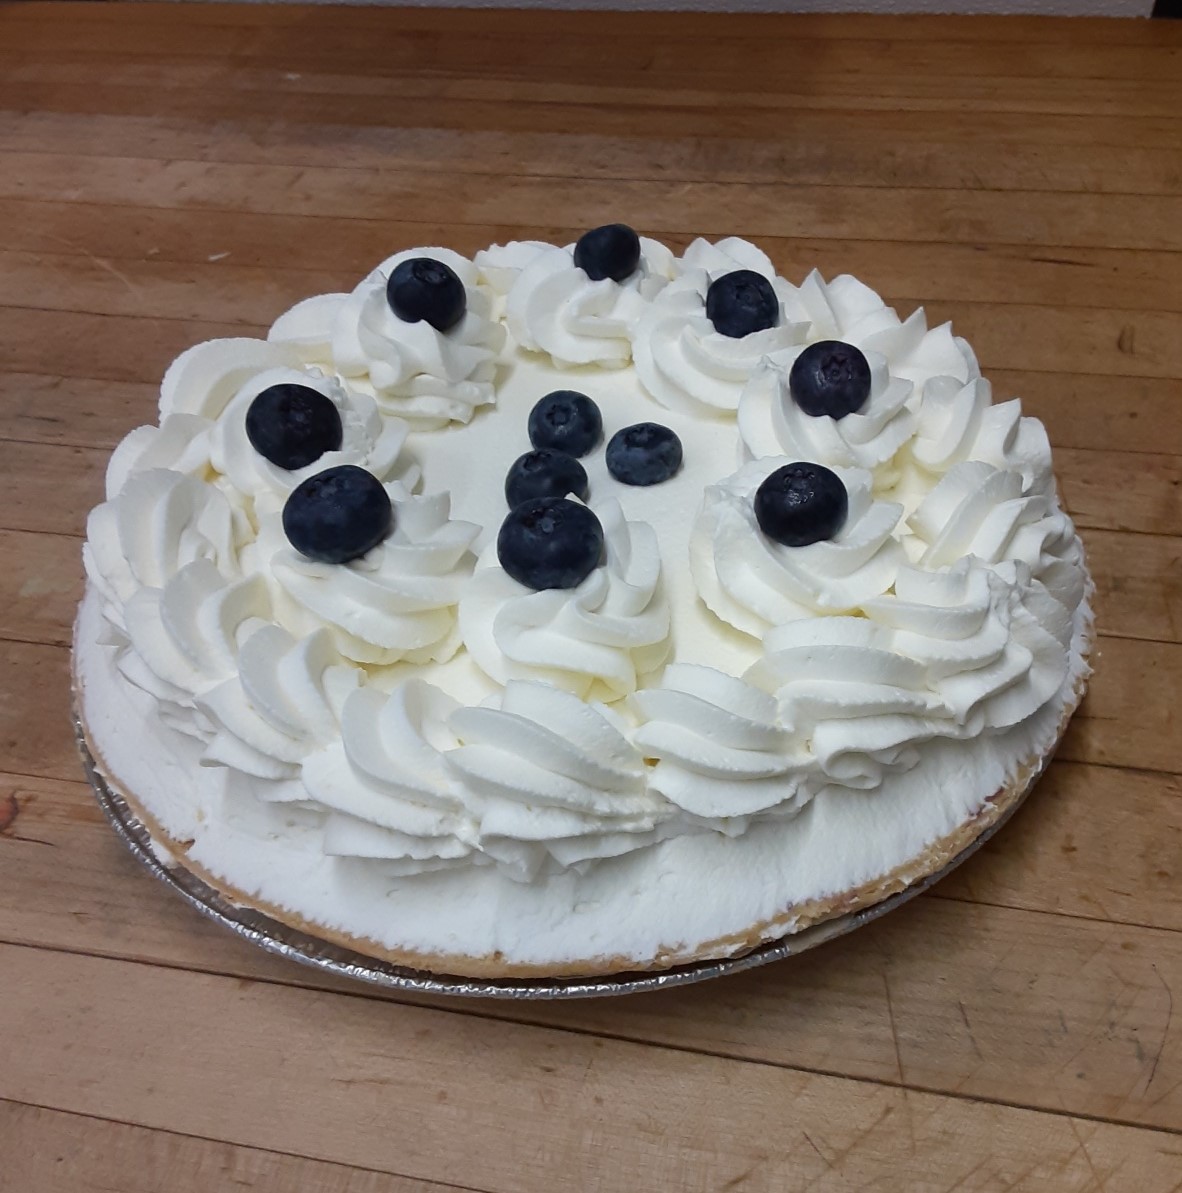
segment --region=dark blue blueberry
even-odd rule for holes
[[[575,457],[584,456],[599,443],[603,432],[601,413],[596,403],[584,394],[568,390],[558,390],[548,394],[537,402],[531,411],[528,421],[528,437],[535,448],[552,448]]]
[[[283,510],[282,522],[287,538],[296,549],[308,558],[325,563],[345,563],[362,556],[383,540],[392,529],[393,515],[389,497],[381,483],[368,471],[353,465],[341,465],[318,473],[302,482],[289,496]]]
[[[606,464],[611,475],[620,482],[636,486],[646,486],[660,483],[672,477],[680,468],[684,455],[679,437],[669,428],[656,423],[646,422],[629,426],[617,432],[608,443],[605,454]]]
[[[795,462],[777,469],[764,480],[755,494],[754,509],[759,526],[766,536],[786,546],[798,547],[833,538],[845,523],[848,513],[848,494],[840,478],[828,468],[812,462]]]
[[[590,279],[596,281],[606,278],[621,282],[636,272],[640,261],[640,244],[638,235],[631,227],[618,223],[600,226],[583,234],[576,243],[574,251],[574,264],[585,271]]]
[[[455,272],[444,263],[429,257],[417,257],[401,261],[391,272],[386,289],[388,303],[395,315],[406,323],[425,321],[440,332],[446,332],[464,317],[467,305],[465,286]]]
[[[871,386],[871,371],[865,355],[854,345],[840,341],[827,340],[815,343],[806,348],[795,360],[789,374],[789,389],[792,398],[804,413],[814,417],[828,416],[838,420],[862,408],[869,397]]]
[[[737,338],[774,327],[779,323],[780,312],[778,300],[769,280],[755,271],[743,269],[724,274],[709,285],[706,298],[706,313],[716,331],[728,337]]]
[[[582,465],[570,455],[550,448],[542,448],[523,454],[513,464],[506,475],[505,494],[510,509],[524,501],[545,497],[560,498],[572,494],[586,501],[589,491],[587,475]]]
[[[330,399],[313,388],[295,383],[280,383],[262,390],[252,402],[246,414],[245,427],[249,443],[265,458],[283,469],[296,470],[311,464],[326,452],[339,450],[342,442],[342,423],[336,407]]]
[[[583,581],[600,562],[603,548],[603,531],[597,516],[584,505],[559,497],[542,497],[524,502],[514,507],[503,522],[497,541],[498,558],[505,571],[518,582],[534,590],[574,588]]]

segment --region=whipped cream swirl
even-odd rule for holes
[[[904,321],[875,291],[850,275],[841,275],[827,283],[815,269],[794,293],[788,307],[791,318],[809,321],[808,342],[831,339],[853,343],[865,352],[877,352],[887,358],[891,375],[912,382],[918,396],[931,377],[949,376],[964,384],[981,374],[974,353],[966,341],[952,334],[950,322],[928,329],[924,308],[918,308]]]
[[[257,627],[244,639],[237,655],[235,674],[200,695],[196,704],[214,729],[202,757],[205,763],[227,766],[240,773],[269,781],[297,778],[303,757],[337,739],[345,698],[359,687],[361,672],[344,663],[327,630],[320,630],[298,641],[279,625],[268,624]]]
[[[905,556],[893,533],[903,511],[901,505],[873,500],[871,475],[863,470],[833,468],[847,490],[849,506],[846,522],[833,539],[799,547],[786,547],[763,534],[754,513],[754,496],[762,481],[790,460],[783,457],[768,457],[748,463],[724,481],[707,487],[691,538],[689,567],[700,598],[721,620],[758,639],[771,627],[793,620],[856,610],[866,599],[888,591]]]
[[[728,831],[742,831],[749,817],[774,810],[779,815],[795,814],[807,799],[800,768],[802,752],[779,722],[776,699],[750,684],[707,666],[671,663],[662,673],[660,685],[635,693],[630,702],[642,720],[630,737],[646,758],[657,760],[649,776],[649,786],[690,816]]]
[[[1082,602],[1086,585],[1086,572],[1081,545],[1070,517],[1060,509],[1053,495],[1039,493],[1023,494],[1023,478],[1017,471],[1002,471],[983,461],[964,461],[953,466],[907,520],[915,538],[906,541],[909,554],[928,570],[941,568],[970,555],[993,567],[1020,561],[1065,609],[1073,610]]]
[[[336,647],[345,658],[358,663],[384,665],[403,660],[416,663],[446,660],[457,650],[456,608],[476,560],[469,549],[480,529],[476,524],[450,518],[450,494],[413,495],[396,482],[386,485],[393,508],[393,529],[384,541],[363,556],[345,564],[325,564],[306,558],[288,544],[278,513],[262,518],[258,540],[246,552],[251,569],[268,576],[278,622],[299,638],[323,626],[331,630]]]
[[[400,458],[409,428],[403,420],[382,416],[373,397],[349,391],[336,380],[315,369],[295,369],[279,367],[253,374],[221,412],[208,433],[211,465],[221,475],[218,482],[233,502],[248,498],[260,503],[260,512],[277,510],[302,481],[324,470],[346,464],[361,466],[382,481],[398,480],[407,488],[413,488],[419,479],[418,469]],[[261,391],[278,384],[294,384],[309,388],[330,399],[341,420],[342,440],[339,450],[326,452],[306,467],[289,471],[264,458],[251,444],[246,432],[246,415],[252,403]]]
[[[511,681],[498,699],[476,707],[462,707],[435,687],[417,679],[399,685],[388,697],[364,687],[345,700],[340,740],[304,759],[303,778],[307,793],[326,811],[325,848],[335,855],[381,859],[389,872],[411,874],[465,865],[493,865],[522,881],[653,843],[670,808],[659,796],[645,791],[643,762],[610,712],[545,684]]]
[[[861,468],[873,473],[879,486],[890,477],[893,458],[915,433],[916,419],[908,405],[913,389],[911,382],[890,375],[886,357],[875,351],[865,353],[871,372],[871,392],[862,409],[839,419],[806,415],[790,394],[789,379],[792,366],[803,349],[794,349],[765,358],[744,390],[738,408],[738,424],[745,454],[753,460],[769,454],[817,462],[829,467]]]
[[[441,427],[452,421],[467,423],[477,407],[495,402],[496,359],[505,341],[505,330],[492,319],[492,297],[478,286],[475,264],[451,250],[434,247],[407,250],[387,259],[349,294],[324,295],[302,301],[279,318],[268,333],[269,341],[291,345],[305,363],[318,364],[336,371],[353,387],[363,387],[375,397],[384,412],[401,416],[421,430]],[[389,275],[402,260],[427,255],[449,266],[466,286],[467,311],[456,326],[441,333],[424,320],[412,323],[399,319],[390,308],[385,292]]]
[[[133,474],[113,497],[93,509],[87,520],[87,540],[82,552],[88,576],[103,597],[108,619],[123,629],[122,607],[142,588],[162,589],[185,565],[199,559],[208,560],[223,577],[234,580],[242,573],[238,556],[242,541],[228,502],[215,488],[193,477],[163,469],[152,469]]]
[[[641,320],[634,337],[633,352],[637,376],[646,391],[668,409],[722,418],[735,412],[744,386],[763,357],[804,342],[808,319],[795,320],[791,314],[794,287],[778,276],[766,255],[742,239],[729,238],[714,244],[697,239],[677,263],[678,277],[659,294]],[[741,269],[753,270],[768,279],[780,302],[781,318],[777,326],[736,338],[718,333],[706,314],[706,296],[711,282],[726,273]]]
[[[919,746],[933,737],[963,738],[1001,731],[1034,713],[1059,692],[1067,674],[1068,658],[1062,613],[1021,567],[1011,584],[977,562],[965,559],[948,572],[932,573],[904,566],[898,574],[895,593],[866,601],[866,617],[838,617],[796,622],[777,627],[765,636],[765,656],[748,672],[747,679],[776,694],[780,721],[806,742],[816,774],[812,784],[818,791],[829,785],[868,790],[877,787],[886,772],[909,769],[919,761]]]
[[[111,641],[117,648],[117,665],[127,680],[156,698],[162,720],[182,732],[206,741],[214,732],[197,703],[199,697],[237,674],[239,646],[246,636],[267,625],[270,609],[265,585],[258,576],[228,581],[208,559],[199,558],[183,566],[160,587],[139,588],[127,601],[122,611],[123,629],[112,632]]]
[[[504,311],[510,332],[522,348],[548,354],[557,368],[591,364],[607,368],[624,367],[632,358],[632,343],[641,319],[652,301],[674,276],[674,259],[669,249],[654,240],[642,238],[639,268],[621,283],[609,278],[594,281],[574,263],[574,245],[545,248],[524,265],[508,292]]]
[[[605,558],[576,588],[533,591],[510,577],[498,563],[495,542],[486,549],[460,601],[460,625],[464,643],[479,667],[500,685],[514,679],[539,679],[582,696],[599,693],[612,700],[635,690],[639,677],[662,664],[669,648],[670,614],[660,583],[660,557],[655,533],[649,524],[627,521],[617,500],[612,499],[594,508],[604,532]]]
[[[380,860],[388,874],[414,874],[480,863],[477,822],[464,806],[460,786],[443,759],[458,743],[446,720],[458,706],[451,696],[415,677],[400,684],[388,695],[366,685],[347,695],[340,718],[341,737],[303,759],[302,783],[311,799],[325,812],[324,849],[332,856]]]
[[[658,839],[659,826],[671,809],[657,794],[646,791],[644,762],[607,709],[541,683],[510,681],[497,704],[455,709],[447,723],[462,744],[446,755],[447,767],[460,777],[469,806],[478,809],[482,851],[514,876],[528,880],[544,870],[579,868],[593,860],[633,850]]]
[[[1050,446],[1041,421],[1021,415],[1021,403],[1016,399],[993,405],[990,383],[979,376],[962,385],[952,377],[937,377],[928,383],[918,413],[918,427],[909,452],[914,463],[927,474],[942,475],[957,463],[967,460],[983,461],[999,469],[1020,473],[1023,493],[1049,494],[1053,489]]]

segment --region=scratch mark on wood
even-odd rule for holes
[[[825,1164],[827,1169],[831,1169],[832,1165],[809,1135],[807,1131],[802,1131],[805,1139]]]
[[[1172,990],[1160,973],[1156,964],[1151,964],[1153,971],[1166,992],[1168,1001],[1167,1010],[1167,1017],[1160,1042],[1152,1063],[1148,1080],[1144,1091],[1147,1093],[1155,1078],[1159,1062],[1163,1053],[1172,1022],[1173,1006]]]
[[[6,800],[0,803],[0,833],[7,833],[17,818],[20,811],[20,806],[14,794],[9,794]]]
[[[983,1056],[977,1043],[963,1001],[958,999],[957,1004],[972,1047],[975,1054],[979,1060],[983,1060]]]
[[[887,1003],[889,1023],[892,1035],[899,1080],[904,1082],[904,1073],[902,1064],[900,1047],[893,1009],[893,1003],[889,980],[884,969],[882,976]]]
[[[1078,1150],[1082,1153],[1095,1182],[1098,1193],[1106,1193],[1105,1185],[1094,1165],[1074,1118],[1068,1115],[1068,1122],[1078,1143]]]
[[[1117,342],[1118,350],[1122,353],[1131,355],[1135,354],[1135,327],[1131,324],[1126,324],[1122,328],[1119,334]]]

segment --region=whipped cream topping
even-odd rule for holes
[[[802,347],[772,355],[761,362],[740,397],[737,420],[745,454],[752,459],[772,455],[836,466],[872,471],[879,487],[890,481],[893,459],[916,431],[916,417],[907,404],[913,393],[912,382],[890,375],[886,356],[872,350],[865,354],[871,373],[871,390],[863,408],[840,419],[806,414],[792,398],[789,383],[791,369]]]
[[[279,367],[252,374],[226,406],[208,431],[210,464],[225,479],[218,482],[232,502],[248,497],[261,502],[264,510],[278,509],[300,483],[319,472],[348,463],[364,468],[383,481],[397,479],[412,489],[419,478],[415,467],[399,459],[410,427],[402,419],[383,417],[372,397],[347,390],[337,380],[316,370]],[[322,394],[332,402],[341,419],[342,437],[340,449],[326,452],[306,467],[290,470],[273,464],[252,447],[246,432],[246,415],[253,401],[263,390],[278,384],[297,384]]]
[[[908,566],[900,568],[893,593],[865,601],[862,617],[841,616],[789,623],[770,630],[764,639],[765,653],[746,678],[775,694],[780,722],[806,743],[809,757],[820,773],[815,783],[870,790],[881,784],[885,772],[909,769],[920,762],[920,745],[935,736],[961,739],[1000,732],[1030,717],[1058,694],[1067,675],[1071,620],[1020,564],[1012,583],[973,560],[962,560],[949,571],[934,573]]]
[[[463,642],[479,667],[501,685],[512,679],[539,679],[582,696],[598,694],[612,700],[636,690],[638,678],[658,667],[668,654],[670,617],[667,602],[660,585],[660,554],[650,525],[626,520],[617,500],[611,499],[594,508],[604,532],[604,560],[576,588],[533,591],[511,578],[498,563],[495,543],[486,548],[462,596],[459,613]]]
[[[275,780],[295,778],[305,755],[332,742],[339,734],[343,704],[350,693],[358,689],[362,673],[343,661],[328,630],[320,630],[298,641],[279,625],[268,624],[257,627],[244,639],[236,657],[234,674],[219,684],[202,692],[195,703],[214,729],[202,760],[257,778]]]
[[[637,374],[646,392],[669,409],[718,418],[734,414],[744,386],[764,356],[804,342],[808,321],[794,321],[790,314],[793,287],[777,275],[768,257],[743,240],[730,238],[713,244],[697,239],[676,264],[678,275],[656,298],[639,323],[634,337],[633,354]],[[740,337],[730,337],[717,332],[706,314],[706,296],[711,282],[726,273],[747,268],[768,278],[781,304],[781,321],[777,326]]]
[[[948,566],[964,556],[973,556],[991,566],[1022,562],[1060,604],[1071,611],[1082,603],[1087,581],[1082,549],[1071,519],[1060,508],[1053,497],[1038,493],[1023,495],[1023,477],[1017,472],[1000,470],[982,461],[966,461],[952,466],[907,521],[915,537],[905,543],[910,554],[929,570]]]
[[[776,456],[752,461],[722,481],[706,489],[690,543],[690,570],[700,598],[722,621],[758,639],[768,628],[793,620],[854,610],[869,598],[888,591],[905,556],[893,532],[903,512],[902,505],[873,499],[871,474],[862,470],[833,468],[847,490],[849,504],[846,522],[833,539],[799,547],[787,547],[769,538],[760,529],[754,511],[754,496],[762,481],[791,460]]]
[[[88,577],[102,595],[109,619],[121,629],[125,624],[121,609],[142,589],[160,589],[188,563],[201,559],[209,561],[223,578],[236,578],[241,572],[238,556],[241,539],[229,504],[219,490],[189,475],[164,469],[151,469],[132,475],[112,497],[95,508],[88,517],[83,557]]]
[[[796,292],[790,305],[791,317],[809,321],[808,342],[831,339],[853,343],[865,352],[876,352],[887,358],[891,375],[912,382],[918,395],[931,378],[944,375],[966,383],[981,374],[975,355],[966,340],[953,336],[949,322],[929,329],[923,307],[902,321],[874,290],[850,275],[841,275],[828,282],[816,271],[811,272]]]
[[[1041,421],[1021,415],[1021,402],[1016,399],[993,405],[990,382],[979,376],[962,385],[955,378],[940,376],[928,382],[918,414],[917,428],[910,452],[912,462],[930,476],[941,476],[955,464],[968,460],[982,461],[1000,469],[1019,473],[1024,493],[1050,494],[1053,490],[1050,446]]]
[[[449,659],[460,645],[455,623],[457,606],[476,562],[470,548],[481,527],[451,518],[449,494],[413,495],[397,482],[386,485],[393,509],[393,528],[386,538],[364,556],[345,564],[325,564],[305,557],[288,544],[278,512],[262,518],[258,540],[245,550],[249,568],[269,577],[277,622],[298,637],[327,626],[341,655],[361,664],[386,665],[401,661],[420,663]]]
[[[641,237],[640,263],[636,271],[621,283],[609,278],[594,281],[574,263],[574,245],[540,248],[523,265],[507,292],[505,314],[508,327],[518,345],[530,351],[547,353],[557,368],[588,364],[614,369],[626,365],[632,357],[632,340],[648,306],[674,276],[674,259],[670,250],[658,242]],[[492,268],[502,282],[508,261],[524,257],[520,243],[507,251],[498,246],[484,258],[483,269]]]
[[[692,244],[680,260],[645,240],[643,268],[623,285],[590,283],[566,249],[528,241],[493,247],[470,262],[437,248],[393,256],[351,294],[312,298],[278,320],[270,341],[218,340],[183,353],[162,382],[160,426],[134,430],[111,457],[106,502],[91,514],[84,556],[120,680],[150,700],[151,716],[191,737],[195,756],[235,793],[234,815],[284,839],[298,829],[355,884],[449,871],[503,875],[526,885],[560,873],[572,881],[649,851],[760,839],[770,824],[813,825],[939,752],[935,743],[1023,733],[1063,697],[1088,584],[1079,539],[1055,497],[1045,432],[1013,402],[995,405],[968,346],[917,313],[904,322],[861,282],[812,274],[795,288],[754,247],[734,239]],[[452,519],[448,488],[467,481],[463,514],[483,519],[481,494],[517,452],[524,412],[540,394],[567,384],[572,343],[598,366],[623,364],[634,346],[636,369],[599,372],[604,412],[642,416],[642,383],[686,441],[687,469],[742,467],[706,490],[695,521],[674,481],[654,492],[618,486],[598,458],[586,461],[606,539],[604,561],[577,589],[533,593],[509,578],[495,559],[495,526]],[[317,564],[291,549],[280,527],[282,501],[302,478],[338,463],[359,463],[385,482],[395,511],[392,535],[365,556],[346,565]],[[751,502],[761,480],[790,459],[814,459],[838,471],[849,494],[849,517],[833,541],[787,549],[761,534]],[[275,468],[255,453],[244,434],[245,411],[259,390],[282,381],[312,386],[341,412],[343,446],[298,473]],[[839,421],[804,417],[787,396],[787,374],[802,345],[824,337],[858,343],[872,364],[872,394],[864,410]],[[447,261],[466,284],[470,314],[449,334],[397,321],[385,303],[385,277],[401,258],[425,253]],[[716,335],[703,312],[709,281],[739,267],[768,276],[781,305],[781,325],[739,341]],[[515,422],[487,424],[489,461],[472,459],[466,431],[424,434],[492,403],[494,378]],[[503,317],[537,353],[494,375]],[[421,466],[437,491],[415,496]]]
[[[648,785],[692,817],[719,824],[723,831],[742,831],[749,816],[775,809],[779,815],[795,814],[807,800],[800,769],[803,752],[779,721],[776,699],[753,685],[708,666],[674,663],[664,669],[659,685],[635,693],[631,702],[642,721],[630,737],[646,758],[656,760]]]
[[[450,421],[467,423],[477,407],[495,402],[496,359],[506,339],[503,327],[492,319],[492,297],[478,286],[476,265],[449,249],[433,247],[401,251],[381,264],[349,294],[322,295],[299,303],[275,321],[267,338],[273,343],[291,346],[302,361],[335,371],[353,388],[361,387],[374,396],[384,411],[396,415],[423,429],[443,427]],[[385,292],[389,275],[401,261],[420,256],[429,256],[449,266],[466,286],[467,311],[457,325],[441,333],[424,320],[411,323],[399,319],[390,308]]]

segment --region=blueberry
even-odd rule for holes
[[[629,426],[617,432],[608,443],[605,455],[608,470],[615,479],[623,483],[636,486],[646,486],[660,483],[672,477],[680,468],[684,455],[679,437],[669,428],[656,423],[646,422]]]
[[[811,462],[795,462],[779,468],[763,481],[755,494],[754,509],[759,526],[766,536],[786,546],[798,547],[833,538],[845,523],[848,512],[848,494],[840,478],[828,468]]]
[[[866,356],[854,345],[840,341],[827,340],[815,343],[806,348],[796,359],[789,373],[789,390],[792,398],[804,413],[814,417],[828,416],[839,419],[859,410],[870,396],[871,372]]]
[[[294,383],[281,383],[265,388],[254,398],[246,414],[245,427],[249,442],[260,455],[279,467],[290,470],[300,469],[320,458],[325,452],[338,450],[342,442],[342,423],[336,407],[328,397],[311,387]]]
[[[587,475],[582,465],[571,456],[552,448],[540,448],[520,456],[509,469],[505,483],[505,494],[508,505],[512,508],[524,501],[546,497],[560,498],[572,494],[586,501],[589,491]]]
[[[774,327],[779,323],[779,303],[769,280],[755,271],[743,269],[724,274],[710,284],[706,298],[706,314],[717,332],[729,337],[737,338]]]
[[[325,470],[305,480],[289,495],[282,514],[283,528],[292,546],[309,558],[324,563],[345,563],[362,556],[385,538],[392,528],[393,515],[390,500],[382,484],[368,471],[353,465],[342,465]]]
[[[467,305],[465,287],[456,273],[444,263],[429,257],[417,257],[401,261],[391,273],[386,286],[387,302],[398,319],[411,323],[425,321],[440,332],[446,332],[464,317]]]
[[[602,437],[602,418],[598,406],[586,395],[571,390],[558,390],[548,394],[537,402],[531,411],[528,421],[528,437],[535,448],[553,448],[575,457],[584,456],[596,446]]]
[[[574,588],[583,581],[600,562],[603,548],[603,531],[597,516],[585,506],[561,497],[540,497],[516,505],[504,520],[497,539],[498,557],[503,568],[513,579],[534,590]]]
[[[618,223],[600,226],[583,234],[576,243],[574,251],[574,264],[585,272],[591,280],[596,281],[608,278],[621,283],[637,271],[640,260],[640,244],[638,235],[631,227]]]

